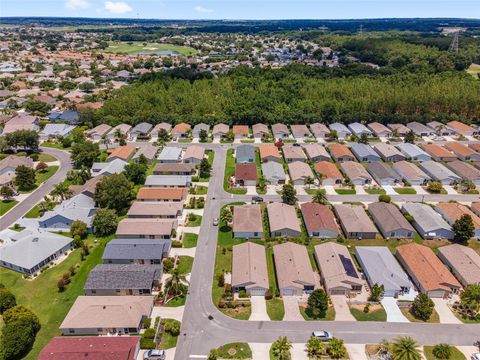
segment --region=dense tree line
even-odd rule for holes
[[[454,72],[445,72],[437,74],[417,73],[398,73],[390,75],[361,75],[337,77],[333,75],[327,76],[322,71],[300,66],[280,70],[239,68],[225,75],[214,79],[184,80],[160,76],[156,79],[137,83],[117,91],[94,117],[94,123],[106,122],[113,125],[123,122],[135,124],[145,121],[155,123],[166,121],[174,123],[184,121],[190,123],[206,122],[211,124],[220,122],[253,124],[260,121],[268,123],[281,122],[291,123],[323,121],[328,123],[339,121],[347,123],[355,121],[405,122],[412,121],[428,122],[432,120],[447,121],[455,118],[472,124],[480,121],[480,82],[462,73]]]

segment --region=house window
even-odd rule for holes
[[[319,232],[313,232],[313,236],[319,236]]]
[[[69,329],[69,333],[71,334],[75,333],[75,330],[73,329]]]
[[[96,290],[91,290],[92,295],[93,294],[96,294]]]

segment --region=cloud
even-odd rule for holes
[[[119,1],[121,2],[118,2],[106,1],[104,5],[105,5],[105,10],[109,11],[116,14],[121,14],[133,11],[132,7],[125,2]]]
[[[73,10],[84,9],[89,7],[90,5],[90,3],[88,1],[84,0],[67,0],[65,3],[65,8]]]
[[[212,9],[205,8],[201,6],[197,6],[193,9],[196,9],[194,10],[200,13],[212,13],[215,11]]]

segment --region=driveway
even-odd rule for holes
[[[269,359],[270,357],[269,352],[271,345],[270,343],[249,343],[252,353],[252,360],[262,360]]]
[[[439,315],[440,323],[451,324],[462,324],[462,323],[453,313],[448,306],[447,303],[448,300],[436,298],[432,298],[433,301],[435,305],[435,309]]]
[[[381,302],[386,312],[387,316],[387,322],[409,322],[409,321],[402,313],[400,309],[397,304],[397,299],[396,299],[392,297],[384,297]]]
[[[389,185],[384,185],[383,188],[386,192],[387,195],[397,195],[397,193],[394,189],[393,186]]]
[[[443,188],[446,190],[447,194],[458,194],[458,192],[450,185],[443,185]]]
[[[251,314],[249,320],[256,321],[269,321],[270,319],[267,313],[266,306],[266,301],[264,296],[251,296],[250,300],[251,304]]]
[[[343,295],[331,295],[330,297],[334,307],[336,315],[335,317],[335,321],[356,321],[356,320],[351,313],[349,307],[347,303],[347,298]]]
[[[285,314],[283,320],[284,321],[304,321],[304,319],[300,312],[298,302],[298,300],[296,296],[283,296],[284,307],[285,309]]]
[[[193,248],[171,248],[170,255],[171,256],[186,256],[195,257],[196,247],[191,247]]]
[[[337,195],[336,190],[335,192],[334,186],[330,185],[328,185],[324,186],[327,196],[328,195]]]
[[[356,194],[359,195],[363,195],[367,194],[367,193],[364,188],[363,186],[359,185],[355,185]]]
[[[175,356],[175,354],[176,348],[172,348],[165,350],[166,357],[165,360],[173,360]],[[143,355],[146,350],[140,350],[136,359],[137,360],[143,360]]]
[[[411,187],[416,191],[417,195],[424,195],[428,194],[428,192],[424,190],[422,186],[418,185],[415,185]]]
[[[475,346],[457,346],[458,349],[465,355],[466,359],[470,360],[471,359],[473,354],[478,353],[480,350]]]
[[[308,356],[306,350],[306,344],[304,343],[292,343],[291,356],[292,354],[292,360],[308,360]]]
[[[368,360],[365,349],[365,344],[345,344],[345,346],[349,355],[350,359],[359,360]]]
[[[180,321],[182,321],[182,319],[184,311],[184,306],[172,307],[158,306],[154,306],[152,311],[151,318],[153,319],[159,316],[162,318],[174,319]]]

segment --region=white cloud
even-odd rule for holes
[[[212,13],[215,11],[212,9],[205,8],[201,6],[197,6],[193,9],[196,9],[194,10],[200,13]]]
[[[90,3],[88,1],[84,0],[67,0],[65,3],[65,7],[68,9],[75,10],[88,8],[90,5]]]
[[[116,14],[121,14],[133,11],[132,7],[125,2],[119,1],[121,2],[118,2],[106,1],[104,5],[105,5],[105,10],[109,11]]]

